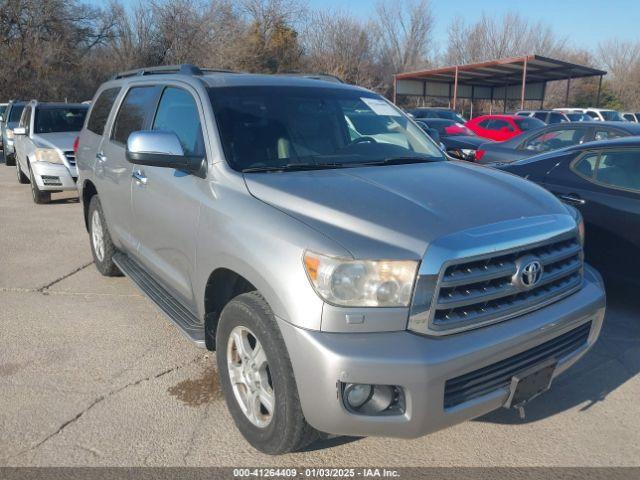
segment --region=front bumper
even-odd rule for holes
[[[435,338],[412,333],[408,331],[380,333],[329,333],[300,329],[282,320],[278,320],[292,363],[304,414],[308,422],[318,430],[332,434],[366,436],[373,435],[414,438],[483,415],[504,405],[509,393],[506,387],[448,409],[444,407],[445,381],[510,357],[555,338],[588,322],[592,324],[587,343],[559,361],[555,375],[562,373],[588,351],[598,338],[605,312],[605,292],[599,273],[586,265],[582,290],[541,309],[494,325],[453,335]],[[339,382],[397,385],[404,389],[407,409],[403,415],[385,416],[368,416],[349,413],[342,404],[338,388]]]
[[[56,191],[77,190],[76,184],[77,176],[77,171],[76,167],[68,167],[63,164],[56,164],[45,162],[32,162],[31,166],[38,188],[43,191]]]

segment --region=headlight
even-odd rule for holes
[[[329,303],[340,306],[359,307],[405,307],[410,304],[413,287],[415,280],[418,261],[368,260],[353,260],[330,257],[312,252],[306,252],[304,256],[304,265],[308,276],[316,292]]]
[[[7,129],[6,132],[7,139],[10,140],[14,139],[14,133],[12,129]]]
[[[585,229],[584,220],[580,211],[576,208],[568,204],[564,204],[565,207],[573,217],[576,221],[579,239],[580,243],[584,246],[585,242]]]
[[[60,154],[55,149],[45,148],[36,148],[35,153],[35,160],[38,162],[43,162],[63,164],[62,159]]]

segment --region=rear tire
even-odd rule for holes
[[[269,454],[281,454],[300,450],[319,438],[320,434],[307,423],[301,408],[296,382],[284,341],[268,304],[257,291],[238,295],[226,305],[221,314],[216,336],[216,355],[221,384],[227,405],[237,427],[248,442],[259,451]],[[230,378],[233,374],[234,380],[233,385]]]
[[[18,182],[21,184],[26,184],[30,182],[29,177],[26,176],[21,170],[19,162],[16,161],[16,169]]]
[[[117,251],[111,239],[99,199],[96,194],[90,200],[88,216],[89,222],[89,232],[92,255],[97,269],[102,275],[110,277],[113,276],[122,276],[122,273],[113,261],[113,257]]]
[[[29,179],[31,184],[31,188],[32,196],[34,203],[39,204],[45,204],[50,202],[51,198],[51,193],[49,192],[40,190],[37,185],[32,169],[30,169],[29,174],[30,174]]]
[[[15,155],[16,154],[7,154],[3,152],[5,160],[5,165],[8,166],[14,166],[16,162]]]

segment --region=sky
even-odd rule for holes
[[[435,36],[440,49],[445,49],[447,38],[447,29],[452,19],[459,15],[471,23],[479,19],[484,12],[499,16],[508,12],[517,12],[524,17],[533,21],[542,21],[547,24],[558,34],[566,37],[576,46],[594,48],[602,41],[615,37],[624,40],[640,40],[640,0],[453,0],[431,0],[431,5],[435,15]],[[368,18],[374,9],[376,0],[307,0],[312,8],[332,8],[350,12],[361,18]]]
[[[640,0],[430,0],[435,16],[435,38],[439,49],[444,50],[447,39],[447,29],[452,19],[460,14],[469,24],[479,19],[484,12],[499,16],[508,12],[517,12],[527,19],[534,21],[543,21],[562,37],[566,37],[575,46],[593,49],[601,42],[613,38],[636,41],[640,40]],[[373,15],[376,0],[301,0],[312,8],[339,10],[352,13],[357,18],[366,19]],[[134,5],[140,0],[119,0],[127,6]],[[97,5],[103,4],[103,0],[88,0],[88,2]]]

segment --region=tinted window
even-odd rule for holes
[[[635,122],[636,121],[634,115],[632,114],[624,114],[623,117],[627,120],[633,122]]]
[[[599,153],[592,153],[586,155],[575,164],[573,168],[576,172],[585,177],[591,178],[594,174],[599,156]]]
[[[249,168],[279,168],[285,165],[301,163],[314,165],[321,164],[360,164],[364,162],[383,162],[385,158],[407,157],[443,159],[442,154],[421,129],[379,96],[362,91],[333,88],[253,87],[210,88],[210,95],[225,155],[231,166],[238,170]]]
[[[9,117],[8,122],[12,123],[16,122],[15,123],[19,122],[22,113],[25,107],[24,105],[13,105],[9,114]]]
[[[102,136],[111,109],[116,98],[121,88],[112,88],[105,90],[100,94],[93,107],[87,123],[87,129]]]
[[[545,126],[545,123],[535,118],[515,118],[514,121],[520,130],[525,131]]]
[[[624,137],[626,135],[620,131],[617,130],[597,129],[594,135],[594,140],[604,140]]]
[[[492,130],[499,130],[503,128],[506,128],[512,132],[513,128],[508,121],[500,119],[493,119],[489,124],[488,128]]]
[[[603,117],[605,121],[624,121],[624,119],[620,114],[619,112],[615,111],[602,111],[601,114]]]
[[[205,152],[203,136],[200,121],[199,113],[193,96],[183,89],[168,87],[164,91],[158,107],[152,130],[172,131],[177,135],[181,143],[185,155],[194,156],[204,156]]]
[[[0,105],[0,116],[4,115],[5,111],[6,111],[7,105]]]
[[[555,124],[565,122],[567,121],[565,117],[561,114],[557,113],[550,113],[548,123],[551,124]]]
[[[492,120],[490,119],[486,119],[481,121],[477,124],[482,128],[489,128],[489,126],[492,122]]]
[[[614,187],[634,190],[640,192],[640,151],[634,150],[625,150],[621,151],[603,152],[601,155],[597,164],[594,178],[597,182]]]
[[[545,112],[537,112],[532,116],[542,121],[546,121],[547,115],[547,113]]]
[[[587,115],[598,120],[600,119],[599,115],[595,112],[591,111],[586,111]]]
[[[157,96],[157,88],[154,86],[132,87],[127,93],[116,118],[112,134],[112,139],[125,145],[128,138],[131,133],[135,131],[144,130],[150,116],[154,110],[155,100]]]
[[[536,136],[525,143],[525,149],[541,152],[555,150],[577,144],[583,142],[586,133],[586,129],[582,128],[576,129],[561,129],[543,133]]]
[[[34,125],[35,133],[72,132],[81,131],[87,111],[86,107],[46,107],[42,108],[37,108],[35,112],[35,120]]]

